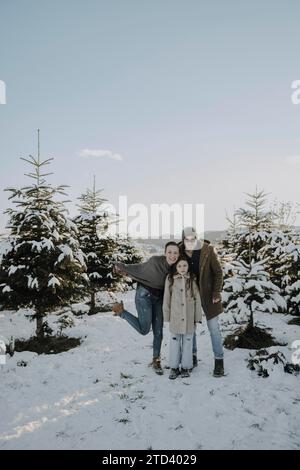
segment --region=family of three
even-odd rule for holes
[[[196,231],[193,227],[187,227],[183,229],[181,242],[169,241],[165,246],[164,255],[150,257],[148,261],[142,263],[130,265],[118,262],[114,264],[116,272],[130,277],[137,282],[135,301],[138,316],[133,315],[124,308],[123,302],[116,303],[113,308],[114,314],[124,319],[140,334],[147,335],[152,327],[153,335],[153,358],[152,365],[156,373],[163,374],[160,358],[164,321],[169,323],[170,333],[169,362],[170,372],[169,378],[174,379],[179,376],[188,377],[192,369],[198,365],[196,329],[197,323],[202,322],[202,311],[205,316],[210,334],[213,352],[215,360],[213,375],[218,378],[224,375],[223,343],[218,320],[218,316],[223,310],[221,300],[221,293],[223,282],[222,269],[213,246],[207,241],[198,239]]]

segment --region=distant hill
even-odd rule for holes
[[[169,240],[175,239],[172,235],[170,238],[150,239],[138,239],[136,240],[139,245],[144,245],[148,252],[154,253],[158,251],[161,252],[161,250]],[[204,238],[208,240],[213,244],[218,244],[224,238],[226,234],[226,230],[217,230],[213,231],[206,231],[204,234]],[[295,226],[295,230],[300,233],[300,226]],[[177,239],[174,241],[178,242],[181,240]]]
[[[162,249],[169,240],[173,240],[174,238],[172,235],[170,238],[148,239],[138,239],[136,240],[138,244],[147,245],[154,251],[156,246],[157,247],[159,251]],[[226,230],[221,230],[219,231],[206,231],[204,235],[204,238],[208,240],[212,243],[214,244],[220,242],[224,237],[226,233]],[[181,241],[179,239],[175,239],[176,243],[177,242]]]

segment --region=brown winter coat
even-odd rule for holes
[[[221,296],[221,294],[223,283],[223,276],[222,269],[215,250],[213,246],[204,241],[201,247],[200,259],[199,263],[200,267],[199,280],[199,287],[202,306],[207,320],[211,319],[223,312],[223,307],[221,301],[217,303],[213,304],[212,300],[213,296]]]
[[[173,285],[170,287],[171,282],[169,276],[166,277],[163,304],[163,309],[164,321],[170,322],[170,332],[174,334],[192,334],[194,330],[194,324],[201,321],[202,313],[201,302],[198,287],[196,281],[193,281],[193,295],[192,297],[191,289],[187,287],[187,281],[189,278],[189,274],[183,276],[177,273],[174,277]]]

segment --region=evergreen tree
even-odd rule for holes
[[[239,225],[238,216],[235,210],[231,219],[226,213],[226,220],[228,221],[229,225],[224,238],[221,242],[221,245],[218,251],[223,273],[224,280],[228,277],[232,277],[232,269],[231,262],[236,259],[237,239],[241,232],[241,229]]]
[[[249,264],[252,260],[258,261],[262,258],[259,255],[260,250],[265,244],[273,228],[273,215],[271,211],[266,210],[266,200],[267,194],[263,191],[258,191],[256,187],[256,192],[253,194],[248,194],[248,200],[246,200],[247,209],[241,208],[236,212],[241,229],[237,236],[235,246],[236,258],[239,260],[243,260]]]
[[[232,260],[235,256],[236,255],[237,239],[239,234],[240,236],[241,229],[240,224],[237,213],[238,212],[234,211],[233,216],[231,219],[226,213],[226,219],[229,224],[226,234],[224,238],[221,243],[222,245],[222,249],[227,256],[231,255]]]
[[[5,277],[4,276],[4,272],[2,264],[2,260],[4,256],[10,247],[10,243],[8,239],[8,236],[3,235],[5,234],[0,234],[0,280]],[[4,308],[5,300],[5,295],[2,291],[1,286],[0,287],[0,308]]]
[[[282,278],[282,266],[286,252],[287,247],[291,241],[291,232],[286,230],[284,231],[277,229],[273,229],[269,234],[264,244],[259,251],[258,255],[260,259],[268,258],[268,262],[266,268],[268,272],[273,283],[277,285],[283,291]]]
[[[13,308],[26,307],[32,307],[35,312],[34,317],[36,321],[36,334],[38,338],[42,339],[47,325],[44,319],[46,314],[58,306],[65,305],[80,298],[84,291],[88,279],[85,272],[86,268],[83,254],[79,246],[76,226],[65,213],[64,201],[60,202],[55,200],[56,196],[65,195],[65,185],[54,187],[44,179],[49,173],[42,173],[44,166],[48,165],[53,158],[40,161],[40,146],[38,130],[38,149],[37,158],[31,155],[27,158],[21,158],[33,167],[31,172],[26,175],[35,180],[33,184],[20,189],[12,188],[5,189],[11,193],[9,198],[18,207],[5,210],[9,217],[8,229],[12,230],[7,240],[5,249],[2,254],[0,288],[5,298],[5,304]]]
[[[281,265],[278,271],[279,276],[281,276],[281,283],[287,303],[287,313],[294,315],[300,315],[300,236],[294,232],[293,237],[285,248],[285,252],[281,254],[280,259]]]
[[[225,280],[223,290],[223,297],[226,303],[226,311],[238,316],[242,320],[247,321],[247,328],[250,329],[254,327],[254,314],[256,311],[265,312],[279,311],[277,309],[286,307],[284,300],[280,294],[280,290],[276,285],[271,282],[269,274],[265,270],[265,260],[258,261],[252,260],[249,264],[243,260],[232,262],[234,275]]]
[[[78,206],[81,213],[74,220],[78,228],[80,245],[84,253],[87,267],[87,272],[90,282],[90,286],[89,290],[91,298],[90,305],[90,313],[96,312],[96,293],[99,291],[105,291],[126,290],[132,283],[131,279],[118,276],[113,269],[113,264],[116,260],[131,264],[141,262],[141,255],[128,236],[110,235],[109,230],[110,226],[118,223],[117,218],[107,213],[105,206],[106,199],[102,198],[101,194],[102,190],[97,190],[94,176],[93,188],[88,190],[78,198],[81,202]]]
[[[272,215],[274,228],[270,234],[264,246],[260,249],[259,254],[260,258],[268,257],[268,262],[267,269],[272,282],[278,286],[281,290],[281,294],[286,300],[288,312],[297,312],[298,310],[294,301],[290,301],[290,296],[297,298],[297,284],[290,290],[290,286],[298,280],[299,258],[298,252],[300,240],[299,234],[295,232],[293,225],[296,219],[296,206],[290,202],[277,202],[273,204]]]
[[[105,210],[104,203],[107,201],[101,195],[102,190],[97,190],[94,176],[93,189],[89,189],[79,197],[81,204],[77,204],[81,213],[73,220],[78,227],[79,239],[81,248],[84,254],[87,267],[87,273],[90,283],[89,292],[91,297],[90,304],[90,313],[95,312],[96,304],[96,291],[110,289],[117,282],[117,278],[113,271],[113,266],[114,254],[116,250],[116,242],[113,237],[108,235],[108,229],[111,224],[116,222]]]
[[[123,236],[119,235],[116,236],[116,252],[115,261],[122,262],[128,264],[136,264],[142,262],[143,258],[141,251],[136,246],[128,234]],[[131,287],[135,281],[128,277],[121,276],[119,279],[118,289],[124,291]]]
[[[294,248],[299,242],[299,235],[295,233],[291,223],[295,221],[294,206],[290,203],[274,203],[271,210],[266,210],[266,194],[256,189],[256,193],[249,196],[247,203],[248,208],[236,210],[234,222],[229,220],[230,225],[223,244],[224,278],[231,278],[233,274],[232,260],[249,262],[249,259],[256,261],[264,261],[265,269],[270,277],[270,281],[278,287],[282,298],[276,311],[283,312],[287,304],[289,312],[297,312],[298,290],[297,277],[298,273],[297,254]],[[225,309],[229,307],[224,299]],[[291,296],[294,300],[290,301]]]

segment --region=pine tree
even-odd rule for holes
[[[128,264],[136,264],[142,262],[143,258],[141,251],[136,246],[131,239],[128,234],[126,236],[116,235],[116,250],[115,261],[122,262]],[[128,287],[132,287],[134,282],[131,278],[125,276],[119,277],[118,290],[124,291],[128,289]]]
[[[249,264],[251,260],[260,261],[259,251],[265,244],[273,228],[273,215],[271,211],[266,210],[266,199],[267,195],[263,190],[259,191],[256,187],[256,192],[252,194],[245,193],[248,195],[248,200],[246,200],[247,209],[241,208],[236,212],[241,229],[237,236],[235,247],[236,257],[239,260],[243,260]]]
[[[231,264],[236,258],[237,239],[241,232],[241,227],[240,229],[238,217],[235,210],[231,219],[226,213],[226,220],[228,221],[229,225],[224,238],[222,239],[220,248],[218,251],[221,264],[223,271],[224,280],[232,276],[232,268]]]
[[[237,213],[238,212],[234,211],[232,219],[227,213],[226,215],[226,219],[229,224],[226,234],[224,238],[221,243],[222,243],[222,247],[225,253],[233,258],[235,257],[236,253],[237,238],[240,233],[241,229],[240,224]]]
[[[298,253],[300,240],[299,235],[295,230],[293,224],[296,219],[296,205],[290,202],[274,202],[272,212],[274,228],[270,234],[264,246],[260,249],[259,254],[260,258],[268,257],[268,262],[267,269],[272,282],[278,286],[281,290],[281,295],[286,299],[288,312],[295,312],[299,311],[295,302],[290,300],[291,296],[297,298],[297,283],[291,290],[290,287],[298,280],[299,262],[299,255]]]
[[[83,255],[78,243],[76,226],[67,216],[64,201],[55,201],[56,196],[65,195],[65,185],[54,187],[46,182],[45,177],[50,173],[42,173],[44,168],[53,158],[40,161],[40,144],[38,131],[38,149],[37,158],[31,155],[27,158],[20,158],[32,166],[34,170],[26,175],[34,180],[33,184],[20,189],[12,188],[5,189],[11,193],[9,198],[18,207],[5,210],[9,217],[8,227],[11,231],[6,244],[5,250],[2,254],[0,288],[5,297],[5,304],[13,308],[30,307],[34,308],[36,323],[36,334],[39,339],[43,338],[47,324],[44,320],[46,314],[58,306],[65,305],[80,298],[84,291],[88,279],[85,273],[86,267]]]
[[[282,266],[286,252],[287,247],[291,241],[291,232],[287,230],[283,231],[275,228],[275,229],[271,231],[266,239],[265,243],[259,251],[258,255],[259,259],[267,258],[268,262],[266,268],[268,272],[273,283],[279,287],[283,293],[282,276]]]
[[[96,291],[110,289],[117,281],[117,277],[113,272],[113,265],[112,263],[116,249],[116,243],[113,237],[108,235],[108,230],[111,224],[116,222],[105,210],[104,203],[107,201],[101,195],[102,190],[97,190],[96,187],[95,176],[94,179],[93,188],[89,189],[79,197],[81,204],[77,204],[81,213],[73,219],[78,228],[79,238],[81,248],[84,254],[87,267],[87,273],[90,283],[89,292],[91,297],[90,304],[90,313],[96,312]]]
[[[4,256],[10,248],[10,243],[8,239],[8,235],[0,234],[0,282],[3,277],[4,279],[4,271],[2,265],[2,260]],[[1,286],[0,287],[0,308],[4,308],[5,300],[5,295],[2,291]]]
[[[285,249],[284,253],[281,254],[280,259],[281,265],[278,271],[279,276],[281,276],[281,283],[287,303],[287,313],[294,315],[300,315],[300,236],[294,232],[292,237]]]
[[[231,278],[227,278],[224,283],[223,296],[226,303],[226,311],[231,312],[247,322],[247,328],[250,329],[254,327],[254,314],[256,311],[272,313],[280,308],[286,308],[285,303],[280,294],[280,290],[276,285],[271,282],[269,274],[265,270],[266,261],[262,260],[257,262],[253,259],[249,264],[243,260],[232,262],[234,274]]]

